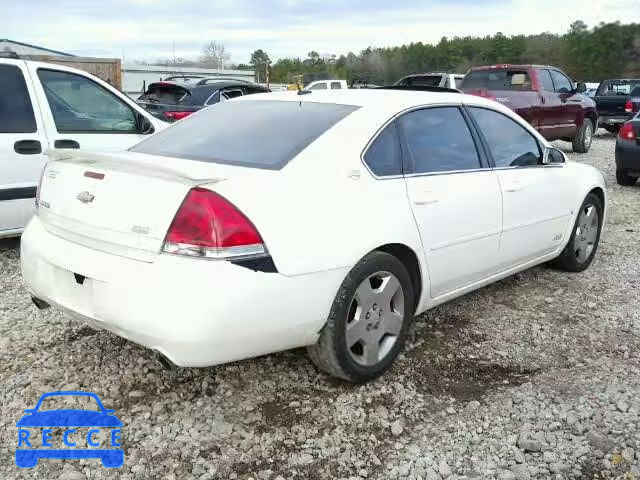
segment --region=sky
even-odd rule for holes
[[[182,57],[196,60],[206,42],[213,41],[224,44],[234,63],[248,63],[251,52],[261,47],[274,60],[284,57],[304,57],[311,49],[326,55],[357,52],[369,46],[391,46],[414,42],[435,43],[443,36],[489,35],[499,31],[507,35],[547,32],[564,33],[573,21],[580,19],[590,26],[615,21],[640,23],[640,0],[386,0],[59,0],[0,0],[0,37],[38,45],[83,56],[113,57],[151,62],[160,58]]]

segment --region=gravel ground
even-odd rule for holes
[[[589,155],[568,155],[605,171],[610,195],[607,231],[592,267],[582,274],[566,274],[542,267],[527,271],[428,312],[416,319],[408,346],[391,371],[374,383],[358,387],[339,383],[315,371],[301,349],[208,369],[164,370],[150,352],[106,332],[97,332],[50,309],[40,313],[31,304],[20,277],[18,241],[0,241],[0,379],[2,390],[0,409],[0,478],[84,478],[249,479],[392,478],[452,479],[607,478],[640,479],[640,186],[621,188],[614,181],[613,137],[603,134],[597,137]],[[103,469],[97,460],[43,460],[32,470],[20,470],[13,464],[17,422],[24,408],[31,408],[44,391],[78,389],[95,391],[124,423],[125,466],[118,470]]]

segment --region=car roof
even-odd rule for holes
[[[495,110],[512,112],[508,108],[498,103],[481,97],[443,91],[428,92],[422,91],[374,89],[351,89],[320,91],[312,91],[308,94],[300,95],[295,91],[274,92],[241,97],[233,101],[270,100],[327,103],[350,105],[387,112],[392,115],[398,112],[416,107],[423,106],[449,104],[465,104],[483,106],[489,106]]]
[[[229,80],[221,80],[204,84],[200,84],[188,82],[171,81],[159,81],[150,83],[148,88],[154,85],[175,85],[189,91],[195,91],[214,90],[229,87],[236,87],[250,86],[258,88],[266,88],[257,84],[245,81]]]
[[[492,65],[473,67],[469,70],[474,71],[482,70],[499,69],[520,69],[539,68],[546,69],[561,70],[560,68],[553,66],[548,65],[528,64],[496,64]]]

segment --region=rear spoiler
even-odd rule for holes
[[[127,152],[105,153],[83,150],[55,149],[49,149],[45,153],[48,157],[49,164],[57,162],[63,162],[77,164],[86,164],[88,168],[92,167],[97,168],[105,168],[123,172],[136,173],[143,173],[147,176],[172,181],[176,181],[191,186],[205,185],[217,183],[226,179],[224,178],[208,178],[198,179],[190,177],[177,170],[162,167],[155,163],[149,163],[135,159],[128,155]]]
[[[374,89],[398,90],[401,91],[418,91],[433,92],[456,93],[462,93],[460,90],[443,87],[429,86],[411,86],[396,85],[392,86],[388,86],[374,87]]]

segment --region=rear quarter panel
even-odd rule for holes
[[[263,238],[279,272],[285,275],[298,275],[319,271],[353,266],[370,251],[385,244],[400,243],[412,248],[422,263],[422,246],[407,197],[404,179],[376,180],[365,167],[360,158],[364,147],[383,122],[384,113],[377,114],[370,109],[354,112],[340,123],[340,127],[331,129],[276,174],[272,175],[269,182],[254,184],[249,188],[242,182],[222,182],[215,188],[237,205],[255,224]]]

